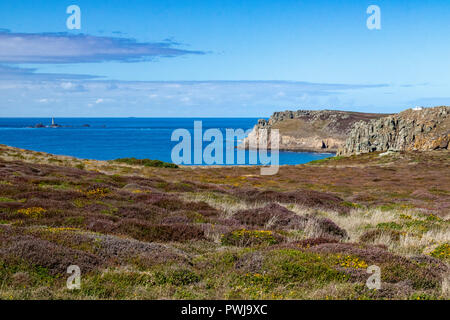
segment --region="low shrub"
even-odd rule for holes
[[[34,218],[38,218],[43,216],[43,214],[47,212],[47,210],[41,207],[29,207],[31,208],[26,208],[17,210],[17,213],[20,214],[30,217]]]
[[[111,160],[114,162],[123,163],[131,165],[137,165],[149,167],[172,168],[179,168],[178,165],[171,163],[164,162],[159,160],[142,159],[130,158],[118,158],[120,159]]]
[[[293,212],[275,203],[272,203],[262,208],[259,208],[239,211],[232,217],[240,222],[240,223],[251,226],[267,227],[271,229],[303,229],[307,222],[307,218],[298,216]]]
[[[435,248],[431,253],[431,257],[432,256],[439,259],[445,260],[449,260],[450,258],[450,244],[448,243],[444,243]]]
[[[308,282],[310,286],[321,286],[326,283],[333,282],[344,282],[348,280],[346,274],[340,271],[335,268],[335,257],[324,255],[320,255],[313,253],[296,249],[278,249],[269,251],[264,261],[263,273],[270,278],[270,283],[275,284],[283,284],[287,286],[292,286],[296,284],[304,285]]]
[[[222,235],[221,241],[223,245],[243,246],[244,247],[248,246],[261,245],[271,245],[279,243],[283,240],[283,237],[271,231],[263,230],[250,230],[243,229],[239,230],[232,231]]]
[[[167,210],[151,205],[139,203],[135,204],[124,206],[119,207],[115,215],[120,217],[127,218],[131,218],[140,219],[155,223],[159,222],[160,220],[168,214]]]
[[[204,231],[198,226],[186,224],[152,224],[133,219],[123,219],[114,229],[114,233],[123,234],[130,236],[135,239],[143,241],[168,242],[174,241],[175,242],[182,242],[190,240],[204,240],[205,238]]]
[[[347,255],[343,257],[341,257],[339,256],[340,259],[339,264],[340,266],[345,268],[362,269],[366,269],[368,266],[368,264],[363,260],[357,257],[352,257],[351,255]]]
[[[267,190],[262,191],[257,189],[239,189],[235,192],[235,196],[241,199],[251,202],[269,202],[292,203],[298,204],[310,208],[315,208],[335,211],[341,213],[350,213],[350,207],[346,206],[344,201],[338,196],[328,193],[310,190],[301,190],[286,192]]]
[[[155,282],[160,285],[168,284],[178,286],[188,285],[194,283],[199,282],[201,277],[194,272],[190,270],[186,269],[179,269],[177,270],[159,271],[155,272]]]
[[[238,270],[254,273],[261,273],[264,261],[264,256],[261,252],[257,251],[258,252],[250,252],[246,254],[245,254],[236,261],[234,266]]]
[[[102,263],[101,259],[91,254],[78,250],[76,250],[61,246],[48,241],[31,236],[19,236],[12,237],[7,245],[0,248],[0,260],[15,264],[24,261],[31,266],[45,268],[51,274],[55,276],[62,276],[66,274],[67,268],[71,265],[77,265],[81,268],[82,272],[89,272],[99,267]]]
[[[399,224],[395,222],[382,222],[384,223],[379,223],[376,227],[380,229],[386,229],[397,230],[401,230],[402,228],[403,227]]]
[[[84,192],[86,196],[94,198],[103,198],[107,196],[110,192],[110,190],[109,188],[101,187],[97,187],[93,186],[95,187],[91,187]]]
[[[91,234],[86,236],[88,240],[95,243],[94,252],[96,255],[105,260],[111,260],[128,261],[140,266],[148,266],[156,264],[166,263],[170,261],[175,261],[179,264],[183,264],[187,262],[187,255],[180,250],[175,249],[163,244],[145,242],[132,239],[122,238],[111,235],[97,235]]]
[[[319,217],[311,217],[310,219],[312,220],[315,231],[314,232],[316,237],[330,237],[340,239],[344,239],[348,237],[346,230],[345,230],[341,228],[335,223],[331,220],[327,218]]]

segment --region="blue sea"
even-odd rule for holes
[[[225,138],[225,129],[251,129],[257,122],[258,118],[102,118],[57,118],[54,122],[63,127],[57,128],[33,128],[36,124],[51,125],[51,118],[0,118],[0,144],[26,149],[87,159],[106,160],[128,157],[156,159],[168,162],[173,162],[171,158],[172,148],[180,142],[171,140],[172,131],[179,128],[187,129],[193,135],[194,121],[202,121],[203,133],[208,129],[213,128],[221,129]],[[287,152],[280,151],[279,156],[279,164],[300,164],[333,156],[329,153]],[[250,164],[249,153],[255,151],[246,151],[246,164]],[[233,148],[223,152],[225,157],[226,152],[238,152]],[[203,142],[204,149],[210,142]]]

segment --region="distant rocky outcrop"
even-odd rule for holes
[[[365,113],[329,110],[312,111],[308,110],[276,112],[271,116],[269,120],[260,119],[252,131],[239,147],[240,148],[250,149],[252,145],[256,145],[260,139],[260,134],[266,130],[270,134],[271,129],[278,129],[280,136],[280,150],[302,151],[323,152],[335,152],[344,145],[346,138],[347,138],[354,123],[361,121],[366,122],[386,116],[386,114]],[[254,144],[249,143],[253,141]]]
[[[450,107],[442,106],[431,108],[421,108],[409,109],[398,114],[393,115],[369,121],[363,121],[355,123],[343,147],[339,149],[338,155],[348,155],[378,151],[424,151],[440,149],[448,149],[450,138]]]

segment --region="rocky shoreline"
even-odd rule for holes
[[[359,122],[354,125],[345,144],[338,152],[339,155],[348,155],[378,151],[424,151],[444,149],[448,149],[450,138],[450,107],[440,106],[442,107],[408,109],[398,114],[367,122]]]
[[[342,156],[379,151],[423,151],[447,149],[450,143],[450,107],[441,106],[432,108],[420,108],[408,109],[397,114],[377,114],[327,110],[315,111],[306,110],[275,112],[268,120],[260,119],[251,132],[237,148],[250,149],[259,143],[261,136],[266,134],[270,138],[271,129],[278,129],[280,137],[279,146],[279,151],[328,153],[332,153]],[[271,148],[270,139],[267,147]]]
[[[344,144],[353,124],[359,121],[366,122],[386,116],[385,114],[350,112],[346,111],[324,110],[317,111],[307,110],[292,111],[276,112],[271,116],[269,120],[260,119],[246,139],[242,143],[238,148],[251,149],[251,145],[259,143],[261,130],[267,130],[269,134],[272,129],[279,129],[280,141],[279,150],[283,151],[329,153],[337,153],[340,147]],[[271,147],[269,142],[268,148]]]

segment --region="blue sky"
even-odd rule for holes
[[[237,1],[228,0],[126,1],[119,0],[111,1],[16,0],[0,1],[0,116],[157,116],[267,117],[274,111],[290,109],[338,109],[371,112],[395,112],[418,105],[429,106],[450,104],[450,43],[447,38],[450,33],[450,2],[434,0],[382,1],[321,0]],[[366,8],[373,3],[381,8],[381,30],[368,30]],[[81,9],[81,30],[68,30],[66,25],[68,5],[78,5]]]

